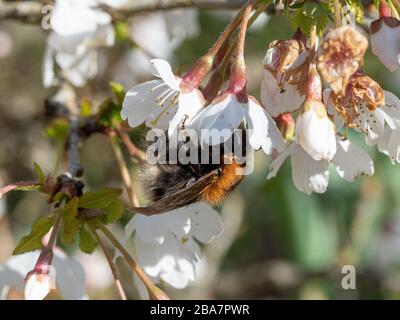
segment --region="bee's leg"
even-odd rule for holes
[[[191,177],[193,178],[190,178],[186,184],[186,187],[189,187],[193,185],[197,180],[195,177]]]
[[[184,115],[184,116],[180,123],[179,124],[179,128],[180,132],[184,138],[185,140],[186,142],[188,137],[189,139],[189,134],[187,132],[185,124],[189,117],[186,115]]]

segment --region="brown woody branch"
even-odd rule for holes
[[[188,8],[192,7],[202,9],[236,9],[241,7],[245,2],[245,0],[134,0],[118,9],[114,9],[104,6],[104,10],[110,12],[114,17],[121,18],[127,18],[141,13],[162,10],[169,10],[179,8]],[[3,2],[0,0],[0,20],[16,20],[29,23],[40,23],[47,12],[42,12],[43,7],[47,4],[54,3],[51,1],[17,1]]]

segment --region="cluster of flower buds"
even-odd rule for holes
[[[368,39],[353,26],[338,26],[325,32],[319,46],[315,45],[315,39],[310,39],[308,50],[305,42],[299,46],[295,41],[298,36],[290,40],[273,42],[268,50],[264,63],[264,78],[261,89],[262,101],[266,108],[275,116],[286,115],[298,111],[296,121],[294,135],[284,151],[271,162],[269,178],[274,177],[286,158],[291,156],[293,182],[298,189],[309,194],[313,192],[321,193],[325,192],[329,181],[329,164],[332,163],[341,177],[348,181],[353,181],[358,176],[363,174],[370,175],[374,174],[374,164],[366,152],[349,140],[349,128],[365,134],[365,140],[368,145],[377,145],[380,151],[389,156],[393,162],[398,162],[400,151],[399,137],[400,101],[395,95],[382,89],[378,83],[363,73],[362,68],[364,56],[368,46]],[[372,49],[386,67],[393,71],[398,66],[399,52],[398,27],[400,22],[391,16],[391,12],[385,1],[381,1],[380,18],[371,24],[371,37]],[[307,74],[307,81],[295,82],[299,79],[304,79]],[[278,91],[278,87],[288,89]]]
[[[122,118],[127,120],[132,128],[144,123],[151,128],[160,128],[168,131],[170,138],[176,134],[184,128],[191,128],[199,132],[206,132],[210,134],[201,134],[201,142],[211,146],[226,142],[243,123],[249,131],[249,144],[255,149],[263,149],[267,154],[272,155],[274,149],[281,151],[284,147],[284,141],[274,120],[255,98],[248,95],[246,88],[247,82],[247,76],[244,55],[244,47],[245,37],[252,8],[251,4],[243,9],[239,19],[235,19],[207,54],[200,58],[189,71],[182,78],[174,75],[168,62],[160,59],[151,60],[154,70],[153,74],[160,79],[140,84],[132,88],[126,95],[121,114]],[[199,86],[208,73],[212,73],[209,82],[203,91]],[[235,28],[240,28],[237,40],[232,42],[234,35]],[[236,49],[233,57],[228,45]]]

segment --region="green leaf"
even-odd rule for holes
[[[41,248],[42,246],[41,239],[48,233],[50,229],[53,225],[55,220],[55,215],[43,217],[33,224],[30,234],[22,238],[17,246],[13,252],[13,255],[19,255],[24,253],[33,251]]]
[[[18,182],[7,185],[1,188],[0,189],[0,199],[6,194],[9,192],[14,191],[33,191],[38,190],[42,187],[41,184],[39,184],[35,182],[28,182],[24,181],[22,182]]]
[[[116,97],[119,104],[122,106],[126,93],[124,86],[122,84],[115,82],[111,82],[110,84],[112,91]]]
[[[82,252],[89,254],[93,253],[96,248],[97,244],[97,240],[84,228],[81,229],[79,236],[79,247]]]
[[[80,107],[80,115],[83,117],[90,117],[92,114],[93,107],[91,101],[87,98],[84,97],[81,102]]]
[[[65,140],[65,139],[69,132],[69,124],[67,120],[62,118],[57,118],[52,121],[46,129],[45,132],[48,137],[51,138],[59,140]]]
[[[104,216],[100,217],[100,221],[101,221],[106,224],[110,224],[116,221],[121,218],[124,212],[124,206],[122,202],[118,199],[114,201],[108,206],[109,207],[103,209],[107,214]]]
[[[132,40],[130,34],[130,26],[127,22],[123,21],[116,21],[114,25],[114,27],[116,34],[116,40],[120,42],[129,42],[129,44]]]
[[[34,171],[39,183],[43,184],[46,179],[46,177],[43,171],[39,165],[39,164],[35,162],[34,165]]]
[[[108,97],[100,106],[98,114],[99,121],[98,119],[99,124],[105,127],[113,127],[111,128],[118,126],[122,121],[120,113],[121,112],[122,104],[118,104],[110,97]]]
[[[91,191],[87,192],[80,197],[78,207],[85,208],[105,209],[109,207],[111,203],[115,202],[121,194],[122,190],[114,188],[104,188],[100,190],[93,192]]]
[[[330,9],[328,4],[324,3],[306,2],[302,8],[297,9],[292,17],[291,22],[294,28],[300,28],[302,32],[309,36],[312,28],[315,24],[318,35],[322,35],[328,23],[329,19],[329,15]]]
[[[75,198],[71,199],[61,211],[62,217],[61,240],[63,244],[71,244],[74,242],[79,231],[82,226],[82,222],[77,216],[78,202],[78,198],[74,197]]]
[[[361,1],[359,0],[346,0],[346,3],[350,9],[350,12],[344,12],[345,15],[350,13],[351,12],[355,15],[356,21],[357,23],[362,24],[364,21],[364,8]]]

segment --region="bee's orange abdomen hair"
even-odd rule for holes
[[[203,190],[201,194],[201,200],[208,203],[212,205],[217,205],[221,203],[229,192],[243,179],[243,175],[239,174],[242,169],[240,165],[234,162],[231,164],[227,164],[223,166],[221,175],[215,178],[216,179],[205,188]]]

